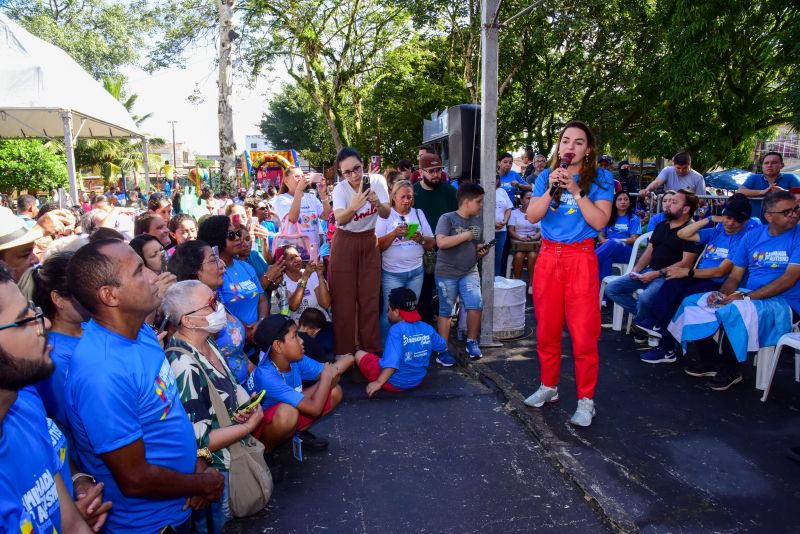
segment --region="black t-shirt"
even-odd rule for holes
[[[670,221],[666,220],[658,224],[654,230],[649,243],[653,245],[653,250],[650,262],[650,268],[657,270],[667,267],[678,262],[682,259],[684,252],[699,254],[703,251],[703,245],[680,239],[677,235],[678,231],[691,223],[691,219],[683,225],[675,228],[670,228]]]

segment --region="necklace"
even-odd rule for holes
[[[284,381],[284,382],[288,384],[286,380],[286,377],[283,371],[282,372],[271,358],[268,358],[270,362],[281,377]],[[290,371],[291,373],[291,369],[290,367]]]

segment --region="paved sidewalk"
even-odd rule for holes
[[[562,364],[559,402],[536,410],[521,403],[539,386],[532,309],[527,308],[528,337],[507,343],[500,349],[484,350],[484,358],[474,363],[459,359],[473,375],[497,385],[503,392],[513,413],[536,435],[539,442],[564,469],[568,477],[586,491],[618,529],[626,531],[669,532],[797,532],[797,511],[800,507],[800,466],[785,457],[787,447],[800,445],[800,385],[793,381],[794,363],[787,358],[781,362],[767,403],[760,403],[761,392],[753,387],[755,371],[751,361],[744,368],[745,382],[724,393],[705,389],[703,380],[686,376],[678,364],[644,364],[637,358],[647,347],[634,343],[632,337],[604,328],[600,344],[601,366],[596,399],[597,417],[589,429],[576,429],[566,422],[576,408],[574,370],[566,335]]]
[[[404,395],[381,393],[375,399],[367,399],[363,384],[344,383],[346,397],[340,408],[312,429],[317,435],[329,438],[331,445],[326,453],[310,454],[301,465],[292,459],[288,447],[278,450],[276,462],[282,478],[266,511],[250,519],[233,521],[226,528],[225,533],[313,532],[349,533],[452,532],[508,533],[513,532],[610,532],[597,510],[563,474],[523,425],[509,413],[498,392],[465,375],[459,368],[443,369],[434,367],[422,388]]]

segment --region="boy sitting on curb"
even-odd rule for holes
[[[417,297],[411,289],[404,287],[397,287],[390,292],[388,318],[393,324],[388,333],[382,357],[363,351],[358,351],[355,356],[355,360],[361,372],[369,381],[366,390],[369,398],[381,389],[394,392],[402,392],[420,386],[427,372],[432,351],[447,352],[446,341],[429,325],[421,321],[417,306]]]
[[[282,315],[272,315],[260,322],[254,335],[254,342],[263,353],[260,362],[247,381],[246,389],[252,393],[265,390],[266,394],[261,404],[264,411],[264,418],[254,435],[264,443],[266,450],[270,452],[298,431],[303,442],[303,447],[312,450],[324,450],[328,445],[327,441],[316,437],[306,430],[317,420],[327,414],[341,402],[343,394],[338,382],[340,377],[353,363],[353,357],[349,355],[341,358],[335,363],[320,363],[304,355],[303,340],[298,336],[297,327],[293,320]],[[303,380],[317,382],[304,390],[302,385]]]

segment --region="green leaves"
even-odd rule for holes
[[[33,192],[51,189],[69,185],[65,157],[61,154],[56,154],[42,140],[23,140],[0,140],[0,190],[4,193],[10,193],[14,190],[27,190]]]

